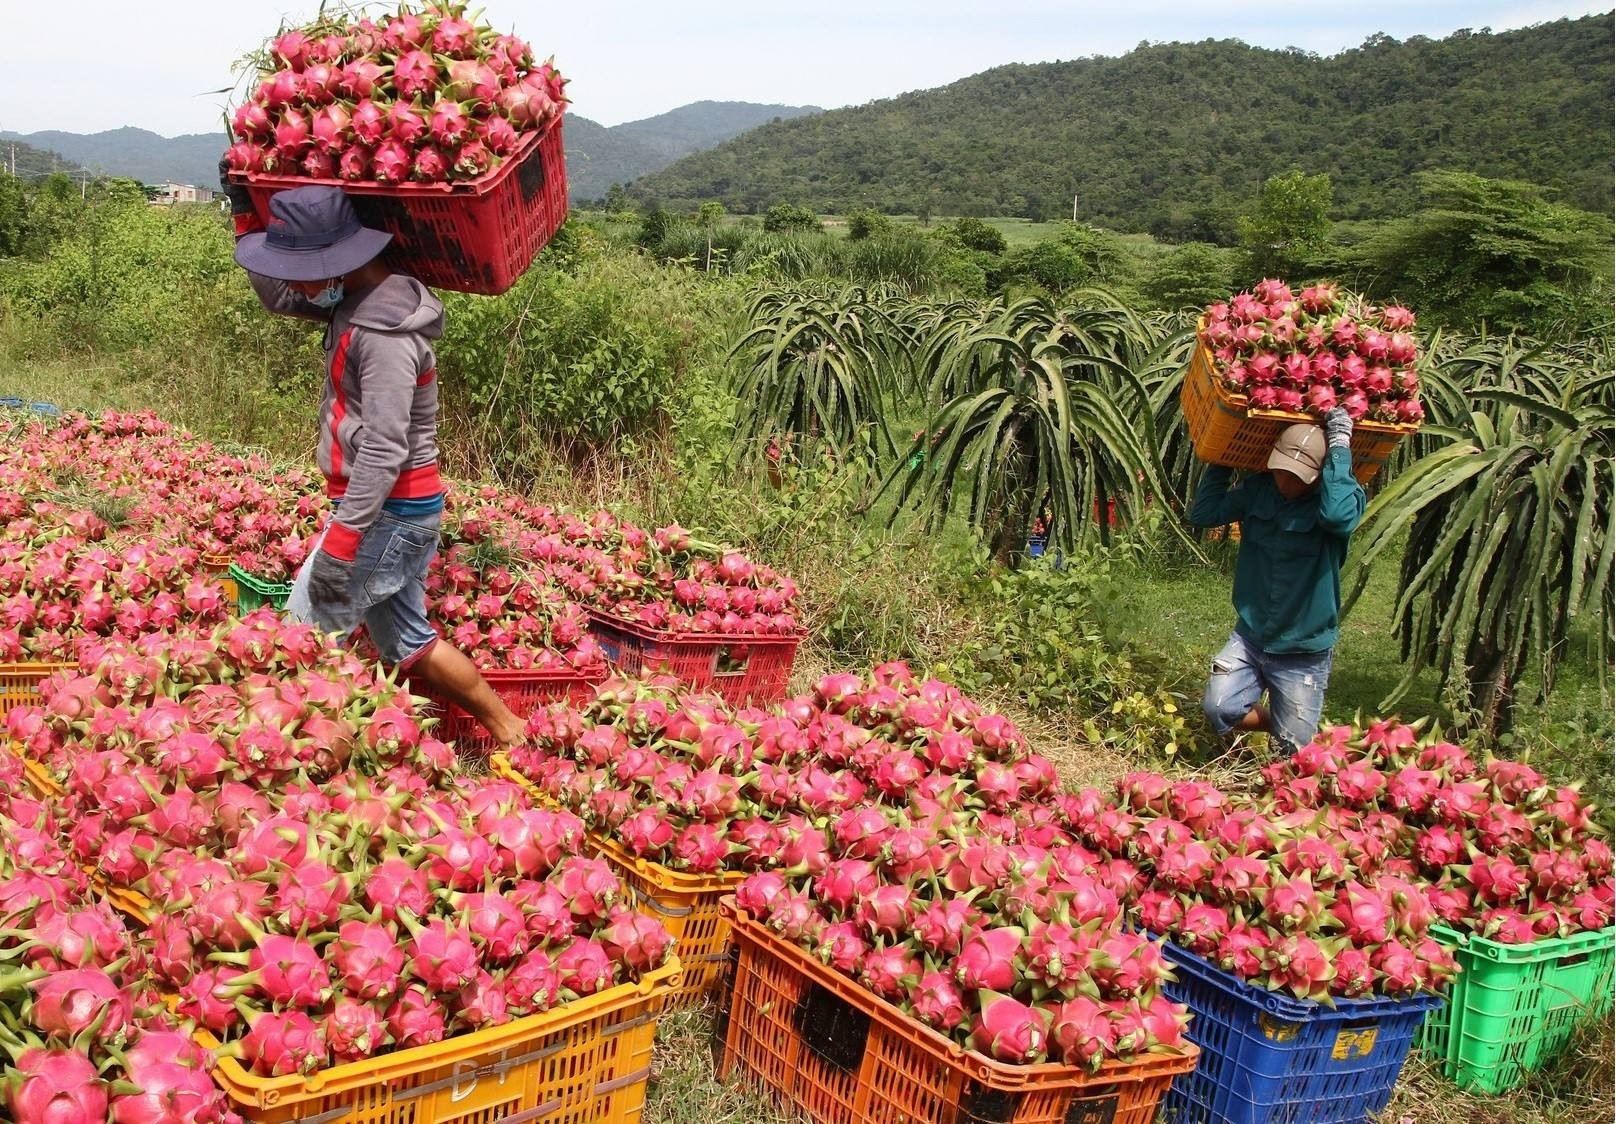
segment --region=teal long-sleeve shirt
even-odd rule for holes
[[[1233,589],[1238,632],[1257,648],[1269,653],[1312,653],[1332,649],[1338,637],[1341,596],[1340,577],[1351,534],[1362,520],[1366,504],[1365,492],[1352,475],[1350,449],[1330,448],[1317,490],[1295,501],[1286,501],[1268,473],[1252,474],[1230,489],[1231,469],[1210,465],[1205,471],[1187,518],[1191,526],[1212,527],[1238,522],[1242,528]]]

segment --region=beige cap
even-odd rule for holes
[[[1293,473],[1305,484],[1312,484],[1319,478],[1326,451],[1326,437],[1322,427],[1311,423],[1297,423],[1287,427],[1279,434],[1266,466],[1269,470],[1282,469]]]

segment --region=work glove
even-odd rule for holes
[[[351,581],[354,564],[337,558],[322,549],[313,555],[309,565],[308,595],[311,609],[320,621],[340,621],[347,617],[352,607]]]
[[[1353,425],[1353,421],[1344,408],[1338,406],[1330,411],[1325,420],[1328,448],[1350,448]]]
[[[237,236],[260,229],[260,225],[251,201],[250,194],[245,186],[231,182],[228,175],[229,169],[228,157],[222,156],[218,162],[219,180],[222,192],[229,200],[234,228]]]

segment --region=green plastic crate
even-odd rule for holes
[[[232,563],[226,573],[236,583],[238,613],[244,615],[266,604],[277,610],[284,610],[293,588],[293,583],[269,582],[248,573]]]
[[[1466,935],[1437,924],[1431,934],[1454,950],[1462,970],[1445,1007],[1428,1014],[1417,1045],[1441,1061],[1444,1074],[1462,1088],[1489,1094],[1504,1093],[1520,1085],[1528,1074],[1563,1048],[1582,1019],[1606,1016],[1612,1005],[1612,969],[1616,954],[1616,927],[1517,946]]]

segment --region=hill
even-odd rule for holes
[[[127,127],[90,134],[50,131],[21,134],[0,132],[0,140],[16,140],[58,152],[66,159],[94,172],[128,177],[148,183],[160,183],[169,180],[211,187],[218,180],[217,161],[228,142],[222,132],[164,137],[143,128]]]
[[[606,127],[581,116],[569,115],[565,124],[570,193],[576,200],[601,198],[613,184],[626,183],[659,170],[682,157],[722,142],[774,119],[789,119],[820,112],[818,107],[799,107],[741,102],[700,101],[648,118]]]
[[[1608,214],[1612,196],[1612,13],[1503,33],[1461,31],[1440,40],[1378,36],[1334,56],[1255,48],[1236,41],[1146,44],[1121,57],[999,67],[940,88],[764,126],[636,182],[632,193],[641,201],[681,209],[715,198],[732,210],[756,211],[783,200],[837,213],[865,204],[896,213],[1015,215],[1041,219],[1070,215],[1075,194],[1079,216],[1120,229],[1173,231],[1209,205],[1248,202],[1266,177],[1293,167],[1332,175],[1338,219],[1370,218],[1406,212],[1414,201],[1413,171],[1445,167],[1551,185],[1567,203]]]
[[[607,128],[575,114],[567,117],[566,134],[570,189],[574,198],[587,199],[602,196],[612,184],[631,181],[663,168],[679,158],[721,142],[763,123],[819,112],[818,108],[735,102],[702,101],[683,106],[660,115]],[[92,134],[51,131],[21,134],[0,131],[0,140],[55,151],[66,161],[96,171],[154,182],[169,180],[210,186],[217,180],[217,161],[227,142],[223,132],[164,137],[144,129],[125,127]]]

